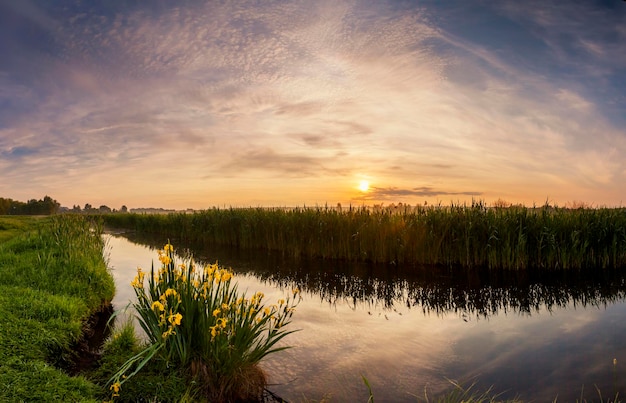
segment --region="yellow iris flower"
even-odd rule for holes
[[[178,313],[176,314],[170,315],[168,319],[170,323],[174,326],[178,326],[181,324],[182,316],[183,318],[182,314]]]

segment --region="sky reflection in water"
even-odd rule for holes
[[[491,386],[504,397],[516,396],[537,401],[572,401],[584,394],[587,399],[597,399],[596,384],[605,398],[626,390],[626,349],[622,338],[626,332],[623,278],[614,276],[588,279],[554,277],[540,281],[529,274],[514,274],[505,279],[500,276],[436,273],[403,278],[397,269],[323,262],[291,262],[263,253],[249,254],[193,249],[197,259],[233,267],[240,290],[263,291],[269,304],[286,295],[295,284],[303,290],[303,299],[290,326],[301,330],[285,339],[293,348],[268,357],[262,364],[274,385],[270,389],[287,400],[320,399],[326,396],[337,402],[367,400],[367,390],[360,377],[368,378],[378,402],[417,401],[427,387],[430,396],[451,387],[446,378],[472,383],[485,390]],[[118,236],[108,236],[109,262],[118,287],[113,303],[116,309],[123,308],[135,296],[130,284],[138,265],[147,270],[157,258],[156,251]],[[613,358],[619,361],[613,368]]]

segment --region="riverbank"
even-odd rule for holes
[[[101,235],[102,226],[84,217],[75,216],[29,217],[11,217],[1,216],[0,224],[0,401],[75,401],[98,402],[106,393],[103,386],[95,384],[83,376],[71,376],[69,373],[77,358],[75,353],[85,341],[84,337],[91,315],[106,309],[115,292],[115,286],[103,256],[104,244]]]

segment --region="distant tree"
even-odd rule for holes
[[[112,209],[105,205],[101,205],[98,210],[101,213],[111,213]]]
[[[88,212],[92,209],[92,205],[88,203],[86,203],[83,210],[86,212]]]
[[[122,205],[121,209],[119,210],[123,213],[127,213],[128,211],[128,209],[126,205]]]
[[[51,196],[46,195],[42,201],[39,201],[40,210],[42,214],[48,214],[46,215],[54,214],[58,212],[61,206],[58,202],[50,197]]]
[[[31,199],[26,203],[9,199],[0,199],[0,214],[23,215],[49,215],[57,213],[60,208],[60,203],[46,195],[42,200]]]
[[[11,207],[13,200],[10,199],[0,198],[0,215],[6,215],[10,213]]]
[[[80,206],[78,205],[73,205],[73,208],[71,210],[72,212],[79,213],[82,211]]]

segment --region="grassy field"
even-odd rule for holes
[[[437,265],[449,267],[482,267],[491,269],[522,270],[531,268],[548,269],[606,269],[626,267],[626,208],[588,208],[570,209],[547,206],[537,208],[517,207],[489,207],[481,202],[470,205],[428,206],[377,209],[361,208],[338,209],[328,208],[299,208],[291,209],[269,208],[251,208],[211,209],[191,214],[179,213],[158,215],[138,214],[112,214],[103,216],[107,225],[179,240],[233,246],[241,248],[277,250],[288,255],[389,263],[401,265]]]
[[[67,365],[72,358],[72,347],[82,336],[84,323],[89,316],[111,300],[114,294],[114,284],[103,258],[103,242],[100,234],[101,226],[95,226],[85,218],[67,216],[42,218],[1,216],[0,221],[0,401],[14,402],[25,401],[59,402],[86,401],[102,401],[103,388],[81,376],[71,376],[58,368]]]

